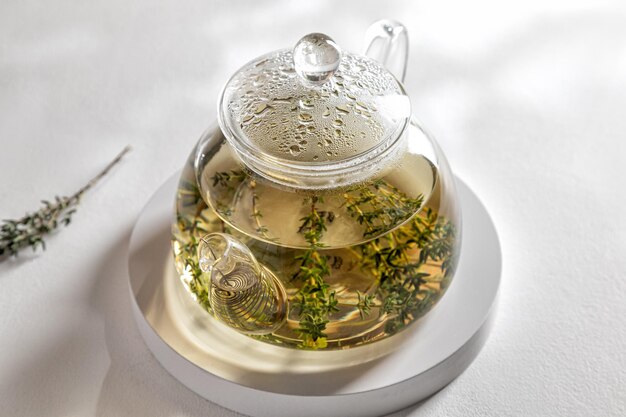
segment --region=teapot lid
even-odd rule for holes
[[[243,66],[226,84],[219,99],[218,121],[229,143],[239,150],[290,163],[320,165],[349,160],[389,144],[400,136],[410,117],[410,102],[401,83],[377,61],[369,57],[340,50],[331,38],[323,34],[313,33],[303,37],[292,50],[279,50],[260,57]]]

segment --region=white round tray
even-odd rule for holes
[[[379,416],[401,409],[424,399],[441,389],[466,369],[481,349],[488,335],[501,275],[501,254],[496,231],[487,211],[469,188],[457,179],[463,217],[463,242],[458,269],[449,289],[434,309],[418,322],[399,334],[376,343],[343,351],[315,352],[283,348],[256,341],[232,330],[209,317],[185,292],[174,270],[170,248],[170,226],[173,215],[173,204],[179,175],[175,174],[157,190],[140,214],[131,236],[129,256],[129,286],[134,315],[141,334],[149,348],[164,368],[183,384],[203,397],[222,406],[247,415],[272,417],[291,416]],[[386,355],[391,345],[395,345],[392,353]]]

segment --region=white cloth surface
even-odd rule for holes
[[[626,3],[618,1],[342,1],[101,1],[5,1],[0,4],[0,217],[14,218],[39,207],[39,199],[73,193],[128,143],[135,150],[83,200],[70,226],[48,239],[45,253],[24,252],[18,259],[0,263],[0,416],[232,416],[236,414],[202,399],[170,377],[149,353],[133,323],[126,285],[126,262],[129,234],[138,213],[158,186],[183,164],[197,138],[215,118],[217,94],[229,75],[244,63],[264,52],[293,45],[306,32],[327,32],[345,49],[360,51],[364,31],[371,22],[384,17],[400,20],[408,27],[411,43],[406,85],[416,115],[438,139],[455,173],[471,186],[490,211],[500,236],[503,253],[503,278],[495,327],[482,353],[463,375],[426,402],[401,411],[393,416],[626,416],[626,220],[622,211],[626,203]]]

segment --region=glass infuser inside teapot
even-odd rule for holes
[[[404,77],[408,44],[405,28],[396,22],[380,21],[369,29],[365,56],[343,51],[324,34],[308,34],[291,50],[278,50],[246,64],[227,82],[219,100],[218,127],[210,128],[201,138],[183,170],[176,198],[176,219],[172,226],[175,264],[183,284],[205,311],[230,327],[259,340],[287,347],[310,349],[346,348],[369,343],[391,336],[427,313],[443,295],[454,275],[460,244],[460,219],[453,179],[444,157],[432,138],[411,118],[409,100],[400,81]]]

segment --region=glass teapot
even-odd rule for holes
[[[397,22],[383,20],[368,28],[365,55],[342,51],[329,36],[317,33],[304,36],[293,48],[271,52],[248,63],[229,79],[218,101],[218,125],[204,132],[183,170],[176,196],[176,218],[172,225],[172,244],[176,267],[182,284],[207,314],[238,331],[264,342],[297,349],[343,349],[374,342],[395,334],[427,313],[444,294],[454,275],[460,244],[460,215],[452,174],[438,145],[411,116],[410,101],[402,85],[406,67],[408,40],[405,28]]]

